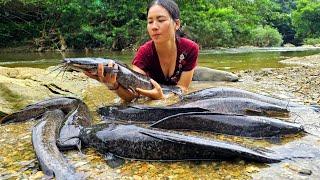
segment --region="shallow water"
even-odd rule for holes
[[[202,136],[207,138],[238,143],[250,147],[264,147],[274,149],[284,154],[290,150],[298,155],[315,154],[312,159],[301,159],[287,160],[280,163],[272,164],[266,164],[252,163],[241,160],[227,161],[217,161],[183,162],[159,162],[127,161],[123,166],[113,169],[108,166],[103,156],[98,153],[93,149],[84,149],[81,154],[79,151],[71,151],[65,152],[67,159],[76,167],[77,171],[83,172],[91,179],[119,178],[128,179],[149,179],[151,178],[164,179],[252,179],[250,178],[262,179],[275,173],[279,177],[288,177],[298,179],[302,177],[315,178],[320,177],[319,171],[315,171],[317,164],[320,160],[319,150],[320,141],[317,137],[303,133],[297,135],[265,140],[222,135],[210,133],[204,133],[192,132],[187,134]],[[1,148],[0,153],[0,179],[39,178],[43,176],[42,172],[38,170],[38,164],[33,151],[31,141],[31,128],[37,122],[32,121],[24,123],[3,125],[0,126],[0,144]],[[91,110],[95,118],[96,124],[100,121],[95,111],[98,107],[105,105],[119,103],[119,99],[114,94],[107,90],[102,86],[92,86],[87,89],[84,96],[84,100]],[[141,100],[144,104],[153,105],[164,105],[173,103],[177,100],[174,98],[170,98],[165,101],[149,101]],[[215,84],[205,83],[190,87],[194,90],[211,86],[215,86]],[[309,114],[305,116],[298,114],[306,122],[314,122],[314,116]],[[295,113],[287,120],[292,121],[296,120]],[[312,175],[305,175],[301,173],[307,173],[312,170]],[[302,146],[300,145],[304,145],[303,149],[299,150]],[[101,91],[106,92],[101,95]]]
[[[274,164],[266,164],[250,163],[242,160],[228,161],[175,162],[159,162],[127,161],[123,166],[113,169],[108,166],[103,156],[98,153],[93,149],[86,149],[81,152],[77,151],[71,151],[65,152],[67,159],[76,167],[77,171],[85,172],[89,179],[107,179],[111,178],[134,179],[224,179],[281,179],[285,178],[292,179],[320,179],[320,147],[320,138],[317,129],[309,129],[315,135],[305,134],[303,133],[298,135],[266,140],[244,138],[206,133],[199,133],[193,132],[192,135],[199,135],[209,138],[239,143],[247,146],[262,147],[273,149],[283,154],[290,153],[295,153],[303,157],[307,155],[312,155],[312,158],[304,158],[289,160]],[[37,122],[32,121],[23,123],[4,125],[0,125],[0,179],[37,179],[43,177],[43,173],[39,170],[37,161],[32,148],[31,139],[31,132],[32,126]],[[279,59],[291,56],[297,56],[316,53],[316,51],[306,52],[278,52],[238,53],[229,53],[225,54],[213,53],[208,54],[204,53],[200,55],[200,65],[235,71],[248,68],[281,67],[282,65],[277,63]],[[93,86],[87,88],[84,94],[83,99],[95,116],[94,123],[101,121],[94,111],[100,106],[120,103],[120,99],[116,95],[109,91],[103,86]],[[57,64],[60,54],[34,55],[33,60],[24,64],[16,60],[26,58],[27,54],[16,54],[17,58],[10,61],[2,61],[2,53],[0,62],[3,65],[13,67],[20,66],[45,67]],[[320,123],[320,116],[316,113],[295,112],[287,121],[296,121],[300,123],[311,124]],[[171,104],[178,100],[175,96],[162,101],[152,101],[140,100],[138,103],[157,106]],[[213,86],[230,85],[227,83],[196,83],[191,86],[191,91]],[[120,58],[129,63],[132,55],[124,54],[120,56],[116,54],[111,58]],[[87,56],[106,56],[103,54],[90,54]],[[43,61],[38,61],[37,56],[41,56]],[[256,89],[250,89],[255,92],[259,92],[262,90]],[[83,55],[75,53],[74,57]],[[12,54],[5,57],[13,57]]]
[[[287,66],[278,62],[291,57],[297,57],[311,55],[320,53],[320,48],[300,48],[302,47],[284,48],[279,48],[243,48],[231,49],[209,50],[204,50],[200,51],[199,60],[199,65],[222,70],[234,71],[250,69],[255,70],[263,68],[273,68]],[[0,66],[11,67],[31,67],[46,68],[60,63],[63,57],[101,57],[121,60],[122,61],[130,65],[135,52],[120,52],[90,51],[88,53],[82,52],[65,52],[63,55],[57,52],[33,53],[0,53]]]

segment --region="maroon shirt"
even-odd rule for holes
[[[133,60],[132,64],[138,67],[144,71],[150,77],[156,81],[161,84],[170,85],[176,85],[180,78],[182,71],[189,71],[195,68],[197,64],[198,55],[199,51],[199,46],[194,42],[188,39],[184,38],[177,38],[176,42],[177,48],[177,53],[176,66],[173,74],[171,77],[167,77],[163,74],[156,49],[153,41],[151,40],[147,42],[139,48]]]

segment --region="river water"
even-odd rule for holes
[[[89,179],[191,179],[268,179],[272,178],[279,179],[285,178],[298,179],[316,179],[320,177],[316,172],[319,168],[320,159],[319,156],[311,160],[305,159],[284,161],[286,162],[271,165],[252,163],[241,160],[227,161],[179,162],[157,162],[127,161],[125,165],[115,169],[110,168],[106,163],[103,156],[99,154],[93,149],[86,149],[81,152],[77,151],[70,151],[64,153],[69,161],[80,171],[85,172]],[[36,121],[31,121],[25,123],[0,126],[0,133],[2,137],[0,139],[0,179],[38,179],[43,177],[42,173],[38,168],[38,164],[32,148],[31,139],[31,130]],[[199,62],[200,65],[228,71],[236,71],[249,69],[256,70],[263,68],[285,67],[278,62],[289,57],[305,56],[320,53],[320,49],[276,49],[272,48],[266,49],[229,49],[201,51]],[[294,148],[300,148],[308,154],[319,153],[315,150],[319,149],[320,143],[319,138],[302,134],[291,136],[282,137],[278,139],[265,140],[245,138],[208,133],[194,133],[194,135],[199,135],[214,139],[239,143],[248,146],[262,147],[279,149],[283,146],[288,146],[287,150]],[[62,54],[57,53],[2,53],[0,56],[0,66],[13,67],[32,67],[45,68],[49,66],[56,65],[61,61]],[[101,87],[97,86],[93,86],[86,91],[91,93],[86,94],[84,100],[92,111],[98,106],[115,102],[116,96],[111,93],[107,93],[97,96],[101,91]],[[65,53],[64,57],[106,57],[121,60],[129,64],[134,54],[132,53],[88,52],[90,53]],[[310,113],[298,112],[291,115],[290,121],[294,121],[298,118],[304,117],[306,121],[314,121],[314,116]],[[209,83],[192,84],[191,90],[195,90],[208,87],[224,85],[223,83]],[[155,101],[146,103],[153,105],[164,105],[173,103],[175,99],[163,102]],[[282,169],[289,169],[289,176],[288,172]]]
[[[283,67],[285,66],[278,61],[292,57],[300,57],[320,53],[320,48],[312,48],[293,47],[289,48],[244,48],[230,49],[208,50],[204,50],[200,51],[199,60],[199,65],[222,70],[233,71],[248,69],[257,70],[263,68],[274,68]],[[31,67],[46,68],[60,63],[63,57],[101,57],[121,60],[126,63],[130,64],[135,52],[116,52],[94,51],[90,51],[88,52],[67,52],[62,54],[57,52],[33,53],[0,53],[0,66],[11,67]]]

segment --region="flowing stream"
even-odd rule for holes
[[[279,179],[283,178],[302,179],[317,179],[320,177],[319,172],[320,156],[311,159],[291,160],[271,165],[251,163],[242,160],[226,161],[175,162],[160,162],[126,161],[125,165],[114,169],[110,168],[106,163],[103,156],[99,154],[93,149],[86,149],[81,152],[77,151],[69,151],[64,153],[69,161],[80,171],[85,172],[89,179],[117,179],[121,178],[126,179],[252,179],[266,179],[273,178],[273,175]],[[43,177],[43,173],[39,170],[37,161],[32,148],[31,139],[31,130],[36,121],[30,121],[24,123],[4,125],[0,125],[0,179],[35,179]],[[229,49],[201,51],[199,59],[199,65],[235,72],[242,70],[257,70],[265,68],[285,67],[278,61],[291,57],[298,57],[320,53],[320,49],[282,48],[257,49],[247,48],[240,49]],[[193,132],[192,134],[204,136],[210,138],[226,141],[235,142],[248,146],[275,148],[286,147],[295,149],[299,148],[309,154],[316,153],[320,148],[320,138],[313,135],[301,134],[266,140],[245,138],[208,133],[199,133]],[[0,53],[0,66],[13,67],[29,67],[46,68],[50,66],[57,65],[61,60],[61,54],[57,53]],[[101,93],[102,85],[87,88],[83,98],[85,102],[89,107],[92,112],[98,107],[102,105],[111,104],[119,100],[113,93]],[[120,59],[129,65],[133,56],[132,52],[122,53],[98,52],[80,53],[65,53],[64,57],[106,57],[116,59]],[[314,121],[314,117],[319,118],[319,114],[306,113],[302,112],[301,114],[294,114],[287,120],[294,121],[298,118],[304,118],[304,121]],[[210,82],[206,83],[192,84],[191,91],[208,87],[226,85],[223,83],[217,83]],[[171,104],[177,100],[173,98],[165,101],[146,101],[145,104],[150,105],[162,105]],[[94,121],[99,122],[99,118],[96,116]],[[255,93],[260,91],[255,89]]]

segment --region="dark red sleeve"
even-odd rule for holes
[[[145,71],[147,71],[147,67],[148,68],[150,67],[149,62],[149,57],[151,53],[149,52],[153,50],[152,49],[149,44],[150,43],[147,43],[139,47],[138,51],[137,51],[133,60],[132,63],[134,65]]]
[[[189,71],[193,69],[197,66],[198,57],[199,51],[199,47],[196,43],[192,42],[193,43],[190,43],[188,47],[189,47],[186,53],[185,63],[187,63],[183,66],[182,71]]]

